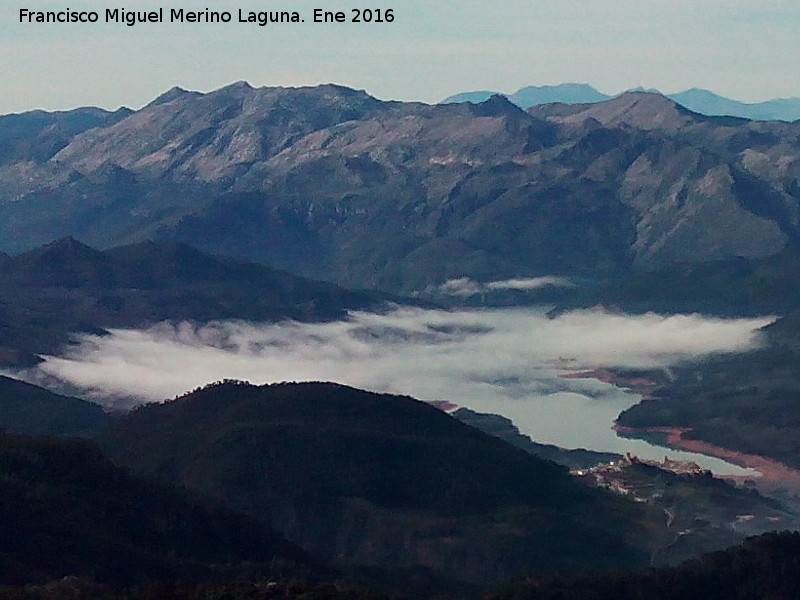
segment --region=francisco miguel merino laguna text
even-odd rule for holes
[[[61,11],[37,11],[21,8],[19,12],[20,23],[96,23],[100,21],[100,14],[96,11],[73,11],[68,8]],[[141,23],[165,23],[165,8],[149,11],[134,11],[121,8],[104,10],[104,23],[122,23],[131,26]],[[176,23],[229,23],[233,21],[233,14],[228,11],[215,11],[207,9],[196,11],[181,9],[169,9],[167,22]],[[282,11],[249,11],[238,9],[238,22],[253,23],[264,26],[270,23],[294,22],[298,23],[303,21],[298,12]]]
[[[216,11],[207,9],[195,11],[182,9],[160,9],[148,11],[134,11],[121,8],[105,9],[103,23],[123,23],[130,27],[140,23],[163,23],[167,14],[169,23],[228,23],[235,22],[256,24],[263,27],[270,23],[300,23],[305,22],[298,11],[253,11],[238,9],[236,21],[230,11]],[[41,11],[19,8],[19,23],[96,23],[101,21],[101,13],[94,11],[74,11],[68,8],[60,11]],[[348,19],[343,11],[332,12],[315,9],[313,13],[313,22],[318,23],[348,22],[365,23],[386,23],[394,21],[394,11],[390,9],[352,9],[352,18]]]

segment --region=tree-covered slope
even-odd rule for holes
[[[337,385],[320,383],[261,386],[230,382],[203,388],[173,401],[137,409],[101,439],[113,460],[146,476],[164,479],[201,491],[270,524],[308,550],[340,564],[393,568],[425,567],[437,574],[476,582],[499,581],[526,572],[560,566],[646,562],[647,544],[658,541],[662,518],[637,505],[577,485],[563,468],[525,453],[461,423],[434,408],[410,398],[375,394]]]
[[[674,369],[649,398],[623,412],[619,418],[620,425],[636,428],[659,427],[676,427],[689,429],[685,437],[699,440],[740,452],[768,457],[800,469],[800,406],[797,401],[800,390],[800,315],[795,311],[764,329],[764,344],[762,348],[739,354],[711,357],[701,362],[691,362]]]
[[[224,574],[247,560],[263,564],[265,568],[274,560],[301,565],[308,564],[304,554],[269,529],[224,509],[210,509],[185,493],[159,484],[143,482],[107,461],[94,444],[82,440],[30,437],[1,434],[0,442],[0,584],[12,585],[43,582],[69,575],[91,577],[100,582],[127,583]]]
[[[789,600],[800,596],[800,533],[784,533],[766,534],[749,540],[739,546],[705,555],[676,567],[647,572],[593,572],[576,575],[563,575],[525,581],[510,587],[503,593],[493,596],[493,600],[636,600],[644,598],[652,600]]]

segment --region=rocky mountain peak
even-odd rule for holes
[[[289,144],[310,133],[342,122],[360,118],[384,104],[364,92],[333,85],[302,88],[253,88],[244,81],[204,94],[173,88],[142,109],[99,132],[92,131],[77,137],[55,157],[58,163],[83,173],[91,173],[111,162],[137,175],[152,177],[166,176],[178,182],[196,181],[214,183],[230,181],[255,162],[266,160]]]
[[[575,125],[593,119],[607,127],[614,127],[622,125],[645,130],[657,129],[673,133],[692,122],[697,118],[702,118],[668,98],[658,93],[639,91],[628,91],[610,100],[588,104],[569,105],[565,104],[554,104],[535,107],[529,110],[530,114],[565,124]]]
[[[106,260],[102,253],[82,243],[70,235],[24,254],[12,258],[4,265],[7,277],[19,284],[50,285],[70,287],[78,287],[94,281],[103,280],[107,277]]]
[[[170,89],[159,96],[149,103],[146,107],[154,106],[167,103],[179,98],[183,97],[188,94],[191,95],[202,95],[197,92],[191,92],[178,86],[175,86]]]
[[[477,104],[472,105],[471,110],[476,116],[489,117],[496,117],[514,115],[521,116],[525,114],[523,110],[509,100],[505,95],[495,94],[488,99]]]

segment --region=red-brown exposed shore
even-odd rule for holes
[[[562,374],[558,377],[565,379],[596,379],[602,382],[607,383],[621,387],[632,389],[644,395],[653,390],[656,386],[656,382],[646,377],[628,377],[622,376],[606,369],[595,369],[591,370]]]
[[[688,439],[684,436],[691,429],[674,427],[659,427],[633,428],[620,425],[615,423],[613,429],[618,432],[631,434],[642,433],[655,433],[666,434],[668,445],[685,450],[719,458],[744,467],[751,468],[760,473],[761,477],[755,478],[749,476],[723,475],[718,477],[743,483],[747,480],[753,480],[759,488],[765,491],[773,491],[779,488],[785,488],[795,493],[800,493],[800,471],[772,459],[758,455],[748,454],[717,446],[698,440]]]
[[[460,407],[458,405],[446,400],[431,400],[426,402],[427,403],[445,412],[449,412]]]
[[[757,477],[733,475],[722,475],[718,477],[742,483],[751,479],[761,491],[770,492],[783,488],[800,495],[800,471],[775,460],[763,456],[745,453],[684,437],[690,428],[664,427],[630,428],[615,423],[613,428],[620,433],[658,433],[666,435],[668,445],[680,449],[718,458],[754,470],[761,475]],[[656,382],[645,377],[625,377],[606,369],[596,369],[563,374],[561,378],[572,379],[592,378],[617,386],[631,389],[646,398],[650,397],[656,386]]]

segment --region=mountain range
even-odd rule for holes
[[[771,120],[794,121],[800,119],[800,98],[782,98],[753,103],[747,103],[727,98],[701,88],[692,88],[682,92],[663,95],[692,111],[709,116],[731,116],[757,120]],[[515,93],[506,95],[509,100],[524,109],[543,104],[555,103],[580,104],[600,102],[612,99],[614,97],[600,92],[588,84],[566,83],[565,84],[523,87]],[[482,102],[499,93],[483,90],[456,94],[444,99],[441,103]],[[638,88],[630,91],[646,91],[660,93],[656,90],[646,90]]]
[[[800,233],[799,124],[701,116],[656,93],[632,92],[596,104],[547,104],[524,111],[499,95],[479,104],[429,105],[380,101],[363,92],[331,85],[308,88],[253,88],[241,82],[204,95],[175,88],[135,113],[107,117],[100,125],[81,120],[82,132],[67,137],[35,115],[19,115],[34,120],[0,162],[0,249],[10,254],[28,251],[57,237],[71,235],[99,248],[151,240],[189,243],[206,251],[263,263],[341,285],[407,293],[463,276],[479,281],[556,274],[599,278],[681,262],[701,263],[740,256],[748,260],[771,255],[795,244]]]

